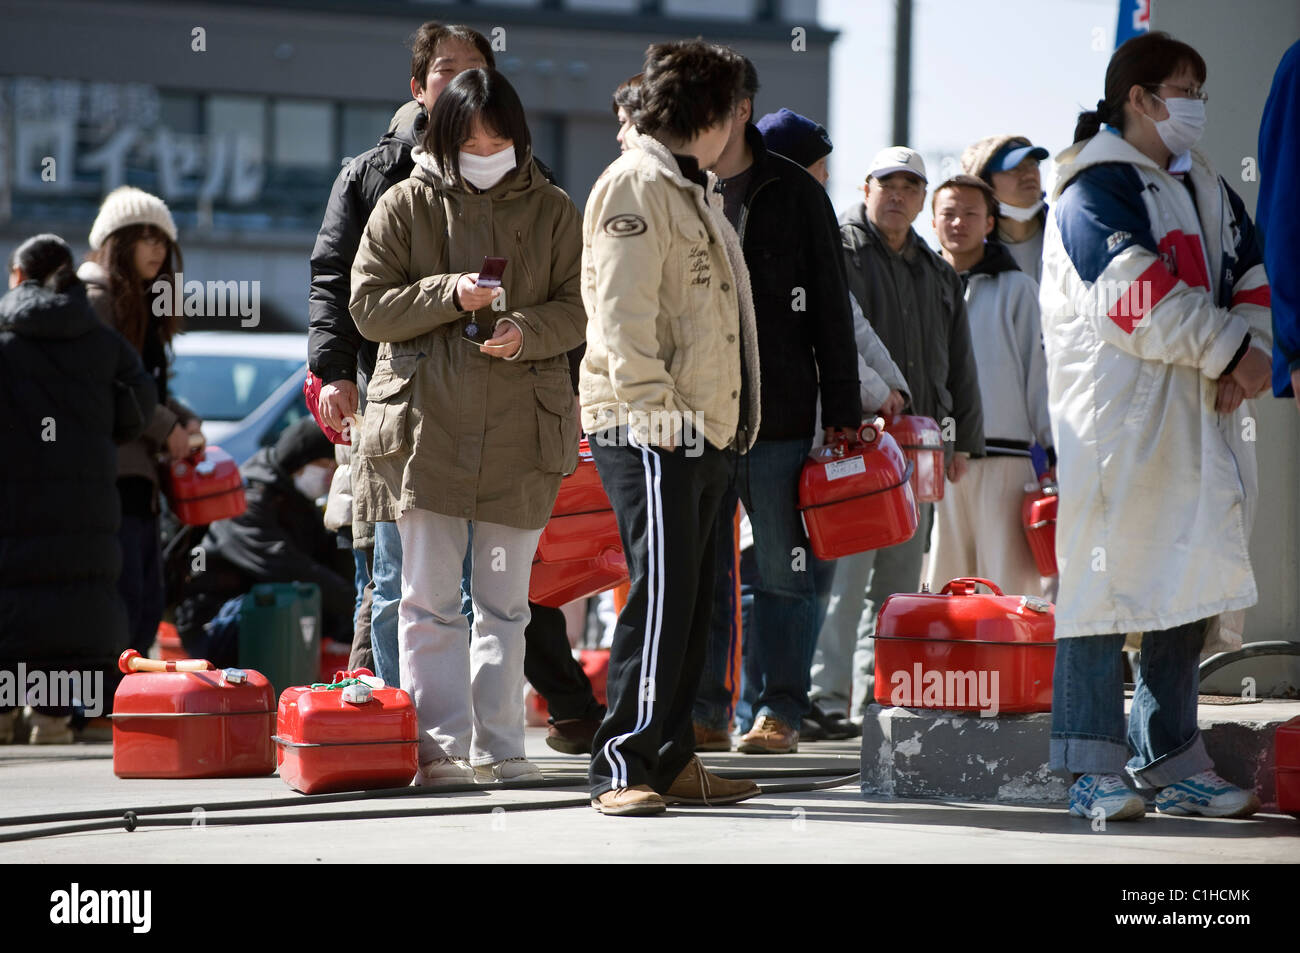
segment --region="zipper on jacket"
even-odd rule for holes
[[[739,240],[743,248],[743,243],[749,215],[750,206],[755,198],[764,186],[770,183],[774,179],[766,179],[757,186],[749,197],[749,200],[743,205],[737,231]]]
[[[521,231],[516,229],[516,240],[519,260],[527,282],[532,287],[536,287],[525,257],[524,257]]]

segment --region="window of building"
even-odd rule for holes
[[[390,120],[400,104],[396,103],[385,105],[345,103],[341,108],[342,154],[337,158],[353,157],[373,147],[387,130]]]
[[[316,168],[335,167],[337,163],[334,126],[335,116],[333,105],[328,102],[297,100],[276,100],[272,107],[273,150],[272,161],[278,167]]]

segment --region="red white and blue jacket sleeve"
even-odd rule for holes
[[[1250,328],[1246,317],[1226,311],[1212,297],[1199,237],[1175,230],[1156,239],[1142,195],[1144,186],[1135,169],[1126,163],[1104,163],[1082,170],[1064,191],[1055,209],[1062,243],[1079,281],[1069,290],[1076,313],[1089,319],[1101,340],[1141,359],[1197,367],[1206,377],[1217,378],[1234,362]]]

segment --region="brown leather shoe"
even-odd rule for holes
[[[664,812],[666,805],[664,799],[646,784],[631,787],[612,789],[590,800],[592,807],[603,814],[614,816],[648,816]]]
[[[663,796],[667,804],[708,805],[731,804],[757,796],[762,792],[753,781],[724,779],[707,771],[698,757],[693,757]]]
[[[743,736],[737,750],[742,753],[765,754],[782,754],[797,753],[798,749],[799,733],[790,726],[778,719],[767,715],[759,717],[751,730]]]
[[[730,736],[726,730],[719,730],[709,729],[695,722],[693,726],[696,751],[721,751],[728,752],[732,749]]]
[[[567,719],[554,722],[549,726],[546,741],[549,747],[560,752],[573,755],[591,755],[593,739],[601,723],[596,719]]]

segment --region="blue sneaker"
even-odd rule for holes
[[[1177,816],[1200,815],[1210,817],[1247,817],[1260,809],[1260,802],[1253,792],[1242,789],[1226,781],[1210,769],[1161,789],[1155,800],[1156,809],[1163,813]]]
[[[1141,818],[1145,813],[1145,803],[1141,797],[1132,791],[1118,774],[1084,774],[1069,789],[1069,810],[1071,814],[1090,819],[1096,817],[1098,808],[1106,820],[1125,820]]]

